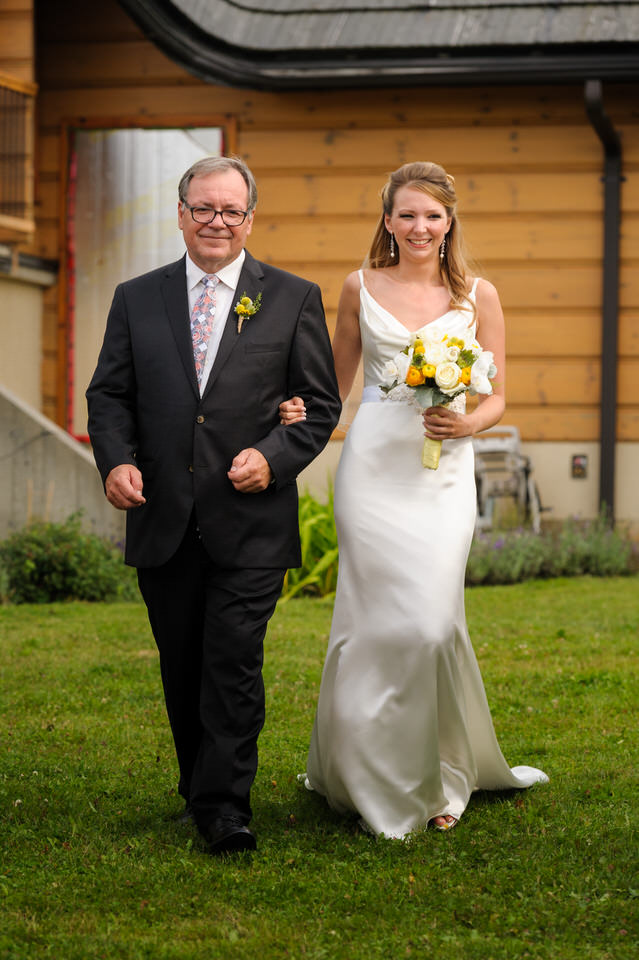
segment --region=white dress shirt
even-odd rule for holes
[[[234,294],[238,284],[241,271],[245,258],[245,253],[243,249],[236,259],[215,273],[219,280],[216,290],[216,311],[207,349],[206,359],[200,386],[200,396],[205,389],[211,369],[217,353],[228,315],[233,305]],[[195,304],[204,289],[202,278],[209,275],[194,263],[187,252],[186,257],[186,277],[189,306],[189,316],[191,316]],[[242,294],[240,290],[238,297]]]

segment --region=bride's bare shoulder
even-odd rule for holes
[[[360,271],[356,270],[348,274],[345,279],[343,285],[343,292],[348,293],[359,292],[361,286]]]
[[[338,308],[338,319],[347,316],[359,317],[359,311],[360,296],[361,284],[359,271],[354,271],[345,278],[341,291]]]
[[[367,289],[375,295],[375,291],[384,290],[389,284],[392,285],[396,278],[396,267],[380,267],[375,269],[367,268],[363,270],[364,283]]]
[[[485,278],[480,277],[476,280],[476,302],[479,309],[483,305],[490,307],[499,304],[499,295],[495,286]],[[471,285],[475,282],[473,279]]]

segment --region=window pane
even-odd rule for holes
[[[75,130],[71,163],[68,220],[70,306],[74,345],[71,360],[72,392],[71,431],[80,435],[86,434],[86,407],[84,393],[95,366],[113,293],[117,283],[177,259],[185,252],[182,236],[177,226],[177,187],[180,177],[191,164],[202,157],[221,155],[223,132],[220,128],[164,129],[141,129]]]

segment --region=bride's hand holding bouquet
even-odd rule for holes
[[[428,330],[424,335],[417,334],[395,358],[386,365],[386,378],[380,386],[387,399],[409,402],[423,410],[426,433],[422,454],[423,466],[430,469],[438,469],[442,440],[436,435],[442,431],[446,437],[465,435],[467,431],[459,429],[462,423],[457,413],[446,409],[455,399],[465,393],[487,395],[492,393],[492,380],[497,372],[492,351],[484,351],[475,340],[467,343],[462,339],[446,334],[435,337]],[[459,420],[450,433],[450,419]]]

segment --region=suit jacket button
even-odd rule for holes
[[[205,422],[205,418],[203,415],[199,415],[198,417],[197,415],[196,421],[199,425],[200,424]]]

